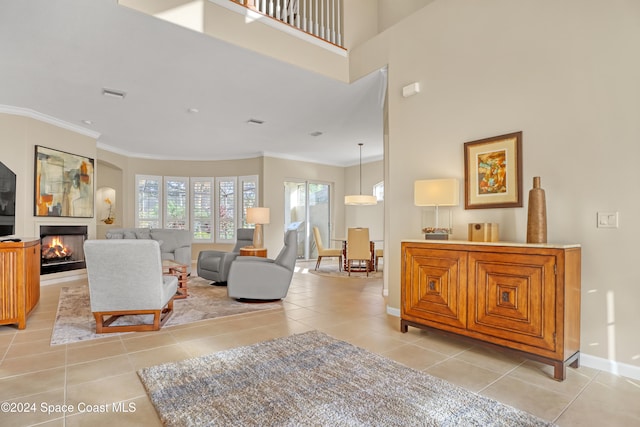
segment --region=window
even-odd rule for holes
[[[160,228],[161,224],[161,217],[162,195],[161,189],[162,177],[158,176],[152,176],[136,175],[136,201],[137,213],[135,223],[136,227],[149,228]]]
[[[243,177],[239,177],[239,181],[242,193],[240,226],[242,228],[250,228],[254,226],[246,223],[246,214],[247,208],[256,207],[258,206],[257,199],[258,201],[257,186],[257,176],[247,176]]]
[[[192,199],[191,203],[192,209],[191,217],[192,219],[191,228],[193,231],[193,237],[194,241],[213,241],[213,235],[214,213],[213,192],[214,178],[191,178],[191,189]]]
[[[188,229],[189,201],[188,195],[189,183],[189,179],[185,177],[165,177],[164,182],[164,228],[169,229]]]
[[[376,197],[377,201],[383,201],[384,199],[384,181],[381,181],[373,186],[373,193]]]
[[[136,175],[136,227],[149,228],[192,229],[193,240],[197,242],[212,242],[229,243],[235,241],[238,224],[242,227],[252,227],[246,223],[246,209],[258,205],[258,175],[235,177],[169,177]]]
[[[216,178],[216,203],[218,207],[218,222],[216,240],[220,242],[233,241],[235,237],[236,221],[237,220],[236,213],[236,183],[237,179],[233,177]]]

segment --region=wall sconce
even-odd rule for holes
[[[251,224],[255,224],[253,239],[253,244],[254,248],[263,248],[264,246],[263,228],[262,225],[270,223],[270,209],[263,207],[256,207],[252,208],[247,208],[246,219],[247,223]]]
[[[457,179],[433,179],[431,180],[419,180],[414,182],[414,204],[417,206],[435,206],[435,227],[428,227],[423,230],[427,239],[442,240],[448,240],[448,236],[451,232],[452,221],[451,220],[451,210],[450,215],[449,227],[445,228],[440,228],[439,223],[439,206],[459,206],[459,184]]]

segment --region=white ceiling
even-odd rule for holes
[[[99,147],[126,155],[146,158],[214,160],[245,158],[266,155],[340,166],[357,164],[359,159],[358,142],[363,142],[362,162],[381,159],[383,155],[382,102],[386,80],[383,72],[376,72],[351,84],[345,84],[117,5],[116,0],[0,0],[0,105],[33,111],[97,133]],[[124,100],[102,96],[103,87],[127,92]],[[249,119],[264,120],[262,125],[248,124]],[[319,137],[310,136],[315,131],[324,132]],[[198,113],[189,112],[190,107],[198,109]]]

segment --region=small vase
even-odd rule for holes
[[[527,243],[546,243],[547,241],[546,203],[545,191],[540,186],[540,177],[533,177],[533,187],[529,193],[527,229]]]

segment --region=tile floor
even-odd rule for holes
[[[25,330],[18,330],[13,326],[0,326],[0,400],[3,404],[0,413],[0,426],[152,426],[161,425],[135,371],[142,367],[186,358],[315,329],[398,361],[411,367],[448,380],[470,390],[524,410],[562,426],[640,426],[640,382],[587,368],[568,369],[568,378],[563,382],[553,381],[549,366],[470,346],[450,338],[443,338],[411,327],[407,334],[399,333],[399,319],[386,314],[386,301],[381,295],[382,284],[380,279],[338,278],[309,274],[304,268],[313,268],[313,263],[299,263],[300,270],[296,273],[282,310],[236,316],[163,329],[158,332],[126,334],[83,343],[50,347],[49,342],[61,287],[83,285],[83,280],[43,286],[40,303],[29,319]],[[64,404],[73,406],[74,412],[65,412]],[[113,403],[120,404],[120,412],[113,412]],[[6,412],[7,407],[21,413]]]

